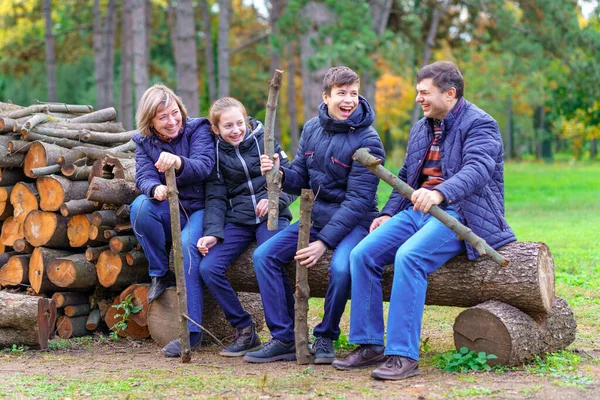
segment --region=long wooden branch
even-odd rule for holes
[[[443,223],[457,234],[459,238],[468,242],[478,251],[480,255],[487,255],[502,267],[507,267],[510,263],[470,229],[462,224],[456,219],[437,206],[432,206],[428,213]],[[361,148],[354,153],[353,159],[366,166],[368,169],[395,189],[406,198],[410,199],[414,190],[407,184],[381,165],[381,160],[369,154],[369,149],[365,148]]]
[[[187,314],[187,295],[185,283],[185,273],[183,263],[183,255],[181,234],[179,205],[178,190],[176,184],[175,169],[172,167],[166,171],[166,181],[168,189],[168,199],[170,212],[172,239],[173,262],[176,277],[177,293],[179,309],[179,336],[181,347],[181,357],[182,363],[187,363],[191,361],[191,351],[189,327],[186,318],[183,316]]]
[[[53,103],[49,103],[47,104],[42,104],[34,105],[18,110],[13,111],[8,113],[4,113],[3,116],[9,118],[16,119],[37,113],[52,112],[79,113],[89,113],[93,111],[93,107],[88,105],[73,105]]]
[[[274,158],[274,144],[275,140],[274,135],[274,129],[276,113],[277,101],[279,93],[282,83],[283,71],[276,69],[270,84],[269,92],[266,110],[264,142],[264,152],[272,161]],[[267,228],[272,231],[278,229],[279,207],[279,203],[281,180],[278,169],[274,168],[266,174],[268,193],[268,219]]]

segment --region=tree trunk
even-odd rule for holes
[[[215,71],[215,64],[213,48],[213,40],[211,24],[211,15],[207,0],[200,0],[203,24],[203,29],[205,44],[204,52],[207,74],[209,102],[211,105],[217,98],[216,82]]]
[[[40,198],[40,208],[44,211],[58,211],[63,203],[73,200],[79,200],[84,199],[87,193],[88,185],[87,181],[72,181],[60,175],[52,175],[38,178],[36,183]]]
[[[13,254],[4,265],[4,262],[0,268],[0,287],[20,286],[22,284],[29,284],[29,260],[31,256],[30,254],[25,255]]]
[[[132,0],[122,0],[122,6],[121,45],[121,74],[120,103],[119,112],[120,118],[126,130],[132,130],[134,126],[133,122],[132,85],[133,48],[133,32],[132,28],[133,16]]]
[[[304,120],[307,121],[318,114],[318,105],[322,102],[323,84],[323,79],[328,67],[321,67],[311,71],[309,64],[309,60],[316,54],[312,42],[318,38],[318,26],[330,23],[334,17],[324,3],[319,3],[311,1],[306,4],[302,10],[302,17],[309,21],[309,25],[305,33],[302,35],[300,48],[303,91],[303,102]],[[328,66],[330,62],[323,63]]]
[[[125,288],[135,282],[149,282],[147,263],[142,262],[136,265],[130,266],[126,263],[125,254],[116,254],[109,251],[104,251],[99,257],[96,263],[96,269],[99,282],[103,287]]]
[[[20,344],[39,347],[41,349],[47,349],[48,341],[53,335],[53,330],[56,319],[56,307],[53,301],[48,299],[20,294],[12,294],[5,291],[0,291],[0,347],[7,347],[14,344],[18,345]]]
[[[483,351],[489,354],[494,354],[499,358],[488,361],[490,365],[500,365],[515,366],[520,365],[538,355],[564,349],[576,339],[576,324],[572,310],[562,298],[556,297],[551,311],[546,315],[536,319],[514,307],[498,301],[489,301],[470,308],[459,314],[454,323],[454,336],[456,348],[466,347],[477,352]]]
[[[132,0],[134,12],[132,14],[132,32],[134,83],[135,89],[136,109],[143,94],[149,86],[149,51],[147,38],[146,9],[150,5],[144,0]]]
[[[112,179],[110,180],[96,177],[91,180],[88,191],[86,196],[88,200],[95,201],[107,204],[119,205],[124,204],[131,204],[140,193],[133,182],[129,182],[122,179]]]
[[[127,322],[127,328],[123,330],[118,330],[117,332],[120,337],[129,337],[135,339],[144,339],[150,337],[148,326],[139,326],[131,317]],[[110,330],[114,330],[115,325],[124,319],[124,315],[123,309],[114,308],[121,303],[120,297],[116,297],[111,307],[109,307],[105,315],[105,321]]]
[[[148,313],[148,326],[151,337],[156,342],[158,346],[163,347],[171,341],[179,337],[178,318],[178,307],[176,287],[166,288],[165,292],[151,303]],[[230,337],[235,333],[234,329],[224,316],[221,309],[213,298],[205,290],[204,303],[204,312],[201,325],[220,340]],[[256,325],[256,331],[259,332],[264,328],[264,315],[260,295],[255,293],[238,293],[238,297],[243,307],[251,316]],[[203,341],[208,342],[212,342],[212,338],[207,334],[203,334]]]
[[[188,112],[191,117],[199,117],[199,98],[198,77],[196,33],[193,4],[192,0],[177,0],[175,6],[171,1],[169,7],[175,7],[175,21],[175,25],[170,28],[175,31],[173,46],[174,47],[177,81],[177,92],[186,106]]]
[[[79,200],[72,200],[65,203],[61,205],[59,209],[62,216],[67,217],[80,214],[89,213],[97,210],[101,208],[101,206],[95,202],[84,199]]]
[[[231,18],[231,0],[218,0],[219,11],[218,30],[218,95],[219,98],[229,96],[230,90],[230,69],[229,60],[230,56],[229,41],[229,37]]]
[[[86,316],[86,317],[90,314],[91,310],[90,305],[86,303],[86,304],[73,305],[65,306],[64,309],[64,313],[66,316],[71,318],[81,316]],[[87,324],[87,318],[86,320],[86,326]]]
[[[114,61],[114,46],[116,22],[116,0],[109,0],[107,7],[103,23],[98,0],[94,0],[94,49],[96,72],[97,105],[98,109],[110,106],[113,102]]]
[[[62,316],[58,318],[56,325],[58,336],[63,339],[68,339],[73,337],[77,337],[86,336],[92,333],[86,329],[87,316],[80,316],[72,318],[66,316]]]
[[[29,212],[24,222],[23,227],[24,235],[26,240],[35,247],[44,246],[54,248],[70,248],[67,233],[69,218],[56,213],[34,210]]]
[[[426,304],[444,306],[471,307],[489,300],[498,300],[514,306],[530,314],[547,312],[551,309],[554,296],[554,267],[552,257],[548,248],[544,243],[530,242],[513,242],[498,249],[499,253],[510,261],[510,267],[501,267],[488,257],[481,257],[474,261],[469,261],[465,254],[455,257],[428,277],[428,286]],[[238,291],[259,293],[253,268],[247,267],[252,264],[252,256],[255,246],[250,246],[229,268],[227,275],[234,290]],[[309,282],[312,297],[325,298],[329,277],[328,270],[331,258],[331,252],[327,251],[318,263],[310,269]],[[388,265],[384,269],[382,282],[384,301],[388,301],[393,280],[393,265]],[[293,262],[286,266],[290,280],[295,276]],[[470,290],[464,290],[467,284]]]
[[[298,121],[296,103],[296,89],[294,80],[296,72],[295,62],[296,50],[295,42],[293,40],[288,46],[288,71],[287,76],[288,80],[287,93],[287,109],[290,121],[289,133],[291,142],[291,157],[295,157],[298,147],[300,134],[298,125]]]
[[[109,244],[110,250],[114,253],[123,253],[128,252],[134,249],[138,246],[138,241],[135,235],[130,235],[126,236],[117,236],[110,239]]]
[[[52,299],[55,301],[57,309],[58,308],[74,305],[88,304],[89,300],[87,295],[83,293],[73,292],[57,292],[52,295]]]
[[[73,252],[62,250],[58,250],[41,247],[37,247],[33,252],[30,259],[29,268],[29,282],[36,293],[46,293],[52,291],[59,291],[62,289],[54,284],[48,279],[47,270],[51,262],[56,258],[71,255]]]

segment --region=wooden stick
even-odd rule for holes
[[[274,158],[274,130],[277,101],[279,93],[282,83],[283,71],[276,69],[274,73],[273,78],[270,82],[270,86],[267,104],[265,123],[264,146],[265,153],[272,161]],[[281,186],[281,180],[279,172],[275,167],[266,174],[268,193],[268,221],[267,228],[272,231],[278,229],[279,207],[279,201]]]
[[[179,203],[178,192],[174,167],[170,167],[166,172],[166,181],[168,189],[167,195],[169,203],[171,224],[173,257],[179,307],[179,311],[180,333],[179,337],[181,346],[181,357],[182,363],[189,363],[191,360],[191,355],[190,336],[188,324],[186,318],[183,316],[187,314],[187,296],[185,282],[181,233]]]
[[[439,207],[434,205],[430,209],[428,213],[443,223],[449,228],[458,234],[459,239],[467,241],[477,250],[480,255],[487,255],[502,267],[508,267],[509,261],[503,257],[470,229],[462,224],[455,218],[451,216]],[[372,172],[381,179],[390,185],[409,200],[415,190],[391,172],[381,165],[381,160],[369,154],[369,149],[365,148],[361,148],[355,152],[352,158],[364,165]]]
[[[310,288],[308,282],[308,268],[302,265],[299,260],[296,263],[296,271],[295,304],[294,308],[295,314],[295,326],[294,330],[296,347],[296,353],[297,363],[301,365],[312,363],[312,356],[308,348],[308,327],[307,316],[309,307],[308,302],[310,295]],[[302,189],[301,197],[298,240],[298,245],[297,249],[300,250],[308,246],[310,241],[311,214],[314,201],[314,195],[311,189]]]

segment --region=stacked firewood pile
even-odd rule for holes
[[[91,106],[56,104],[39,104],[25,108],[0,102],[0,219],[2,223],[0,234],[0,288],[26,288],[29,293],[51,298],[59,313],[56,329],[62,338],[90,334],[104,319],[111,328],[118,320],[118,310],[109,306],[120,303],[131,294],[140,305],[147,301],[147,285],[138,284],[149,281],[146,259],[141,252],[129,221],[129,205],[139,193],[135,187],[135,169],[133,131],[126,131],[120,122],[115,122],[116,112],[112,107],[94,112]],[[144,327],[148,324],[142,320],[130,322],[131,327],[138,323]],[[149,337],[146,327],[144,333],[136,336]],[[37,341],[27,344],[44,346]],[[0,315],[6,312],[0,308]]]

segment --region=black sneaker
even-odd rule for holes
[[[274,338],[264,344],[261,349],[253,352],[249,352],[245,354],[244,359],[245,361],[253,363],[263,363],[277,361],[296,361],[296,355],[295,342],[284,343]]]
[[[312,347],[314,355],[314,364],[331,364],[335,360],[335,356],[333,340],[328,338],[322,337],[317,337]]]
[[[169,343],[161,349],[162,353],[167,357],[181,357],[181,346],[180,339],[175,339]],[[190,344],[191,350],[195,350],[201,347],[201,339],[202,335],[198,333],[195,335],[191,334],[190,340]]]
[[[244,355],[249,352],[258,351],[261,347],[261,341],[255,330],[255,324],[253,321],[247,328],[236,328],[235,336],[232,344],[227,348],[221,351],[218,355],[229,357],[239,357]]]

